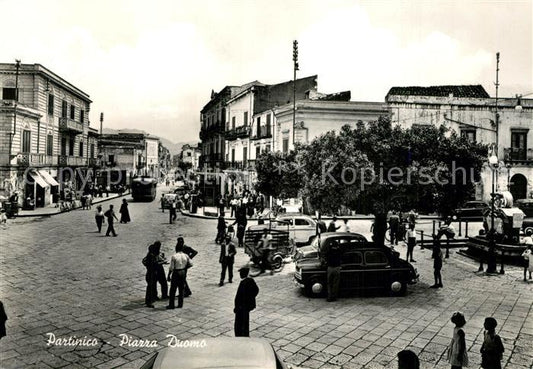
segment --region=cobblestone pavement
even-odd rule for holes
[[[7,336],[0,341],[0,367],[5,368],[139,368],[152,352],[167,345],[169,333],[182,340],[197,337],[233,335],[233,300],[238,283],[219,286],[218,246],[213,243],[216,221],[179,217],[174,225],[168,224],[168,212],[162,214],[156,201],[150,203],[129,203],[133,222],[126,225],[117,224],[118,237],[105,237],[95,232],[93,212],[79,210],[49,218],[17,219],[1,230],[0,275],[0,297],[8,313]],[[322,299],[309,299],[293,284],[290,264],[279,274],[256,277],[260,291],[256,309],[251,314],[251,335],[268,339],[287,363],[309,368],[396,368],[396,352],[408,348],[418,353],[422,361],[422,368],[446,368],[445,353],[453,328],[449,320],[454,310],[462,310],[467,317],[466,336],[472,367],[477,368],[480,362],[479,350],[483,337],[483,319],[488,316],[495,316],[506,349],[503,361],[507,368],[530,368],[533,363],[533,283],[522,282],[522,270],[508,266],[506,275],[488,276],[474,272],[478,266],[472,261],[453,252],[443,267],[444,289],[427,289],[433,281],[430,252],[416,249],[415,256],[421,278],[418,284],[410,287],[408,295],[399,299],[383,296],[347,297],[331,304]],[[148,244],[158,239],[162,241],[164,253],[170,255],[179,233],[185,235],[187,244],[200,251],[188,276],[193,295],[185,300],[184,309],[165,310],[166,301],[158,301],[155,309],[144,308],[145,270],[141,262]],[[48,332],[58,337],[97,338],[97,347],[47,345]],[[158,340],[158,348],[121,346],[119,334],[126,334],[134,339]],[[236,265],[247,260],[240,248]],[[119,207],[120,200],[109,201]],[[405,256],[405,247],[400,246],[400,252]]]

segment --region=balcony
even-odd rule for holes
[[[83,124],[80,123],[68,118],[59,118],[59,130],[63,132],[67,132],[77,134],[82,134],[83,132]]]
[[[232,170],[244,170],[245,168],[242,161],[236,161],[230,162],[232,161],[226,161],[224,164],[225,169]]]
[[[62,155],[58,155],[58,166],[73,166],[71,167],[80,166],[86,166],[87,160],[86,158],[80,157]]]
[[[22,167],[37,167],[50,166],[55,165],[54,156],[47,155],[40,153],[19,153],[17,156],[17,164]]]
[[[218,134],[224,133],[225,129],[225,124],[221,123],[217,123],[209,126],[202,126],[201,130],[199,135],[201,140],[205,140],[206,139],[214,136]]]
[[[533,149],[517,148],[510,147],[512,148],[504,148],[504,158],[505,162],[514,165],[518,165],[533,166]]]
[[[91,167],[100,167],[102,164],[101,160],[96,158],[89,158],[88,161],[88,165]]]
[[[264,125],[266,126],[262,126],[258,127],[258,131],[250,138],[253,140],[264,139],[268,138],[272,138],[271,128],[272,127]]]
[[[230,141],[235,140],[238,138],[244,138],[249,137],[250,133],[250,127],[248,126],[242,126],[234,128],[228,131],[226,131],[225,139]]]

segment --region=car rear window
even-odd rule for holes
[[[388,264],[388,260],[386,256],[383,252],[379,251],[369,251],[365,252],[365,261],[367,265],[386,265]]]
[[[305,219],[300,219],[296,218],[295,221],[295,225],[298,226],[308,226],[312,224],[307,220]]]
[[[363,262],[363,257],[361,252],[347,252],[342,255],[342,264],[350,264],[361,265]]]

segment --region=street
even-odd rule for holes
[[[104,237],[106,224],[101,235],[96,233],[94,210],[78,210],[45,218],[17,219],[2,230],[0,295],[7,314],[7,336],[0,341],[1,368],[139,368],[152,353],[166,346],[171,334],[181,340],[200,337],[233,336],[233,301],[238,285],[238,267],[249,259],[240,248],[236,257],[234,283],[219,287],[219,246],[214,243],[216,220],[191,218],[181,215],[171,226],[168,210],[162,213],[158,202],[138,203],[128,198],[132,223],[115,225],[118,237]],[[486,276],[477,272],[478,263],[452,251],[442,270],[444,289],[428,289],[433,282],[431,252],[417,247],[414,254],[421,281],[409,287],[407,296],[398,298],[383,296],[348,297],[329,304],[325,299],[308,299],[292,282],[293,265],[287,265],[281,273],[273,275],[266,274],[255,278],[260,290],[256,309],[251,313],[250,336],[267,338],[287,363],[306,368],[396,368],[396,352],[408,348],[419,354],[422,368],[447,368],[446,351],[454,328],[449,319],[454,311],[462,311],[467,319],[466,338],[471,367],[479,368],[484,318],[492,315],[498,322],[497,331],[504,340],[505,351],[502,363],[509,369],[525,369],[533,366],[533,283],[522,282],[522,268],[507,266],[505,275]],[[167,300],[158,301],[154,310],[144,307],[145,269],[141,262],[149,244],[159,239],[168,258],[173,254],[176,239],[181,233],[185,238],[185,243],[199,251],[187,276],[193,295],[185,300],[183,309],[166,310]],[[139,347],[139,341],[156,341],[158,347]],[[118,210],[120,199],[102,202],[105,211],[112,202]],[[68,346],[68,337],[85,340],[76,346]],[[352,226],[352,231],[369,230],[368,221],[359,228]],[[50,344],[51,337],[66,339]],[[405,246],[399,246],[400,255],[405,256]],[[122,335],[127,335],[129,344],[122,342]]]

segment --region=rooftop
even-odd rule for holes
[[[490,96],[481,85],[444,85],[442,86],[436,86],[422,87],[418,86],[400,87],[392,87],[387,94],[387,97],[391,95],[416,96],[456,97],[475,98],[490,98]]]

